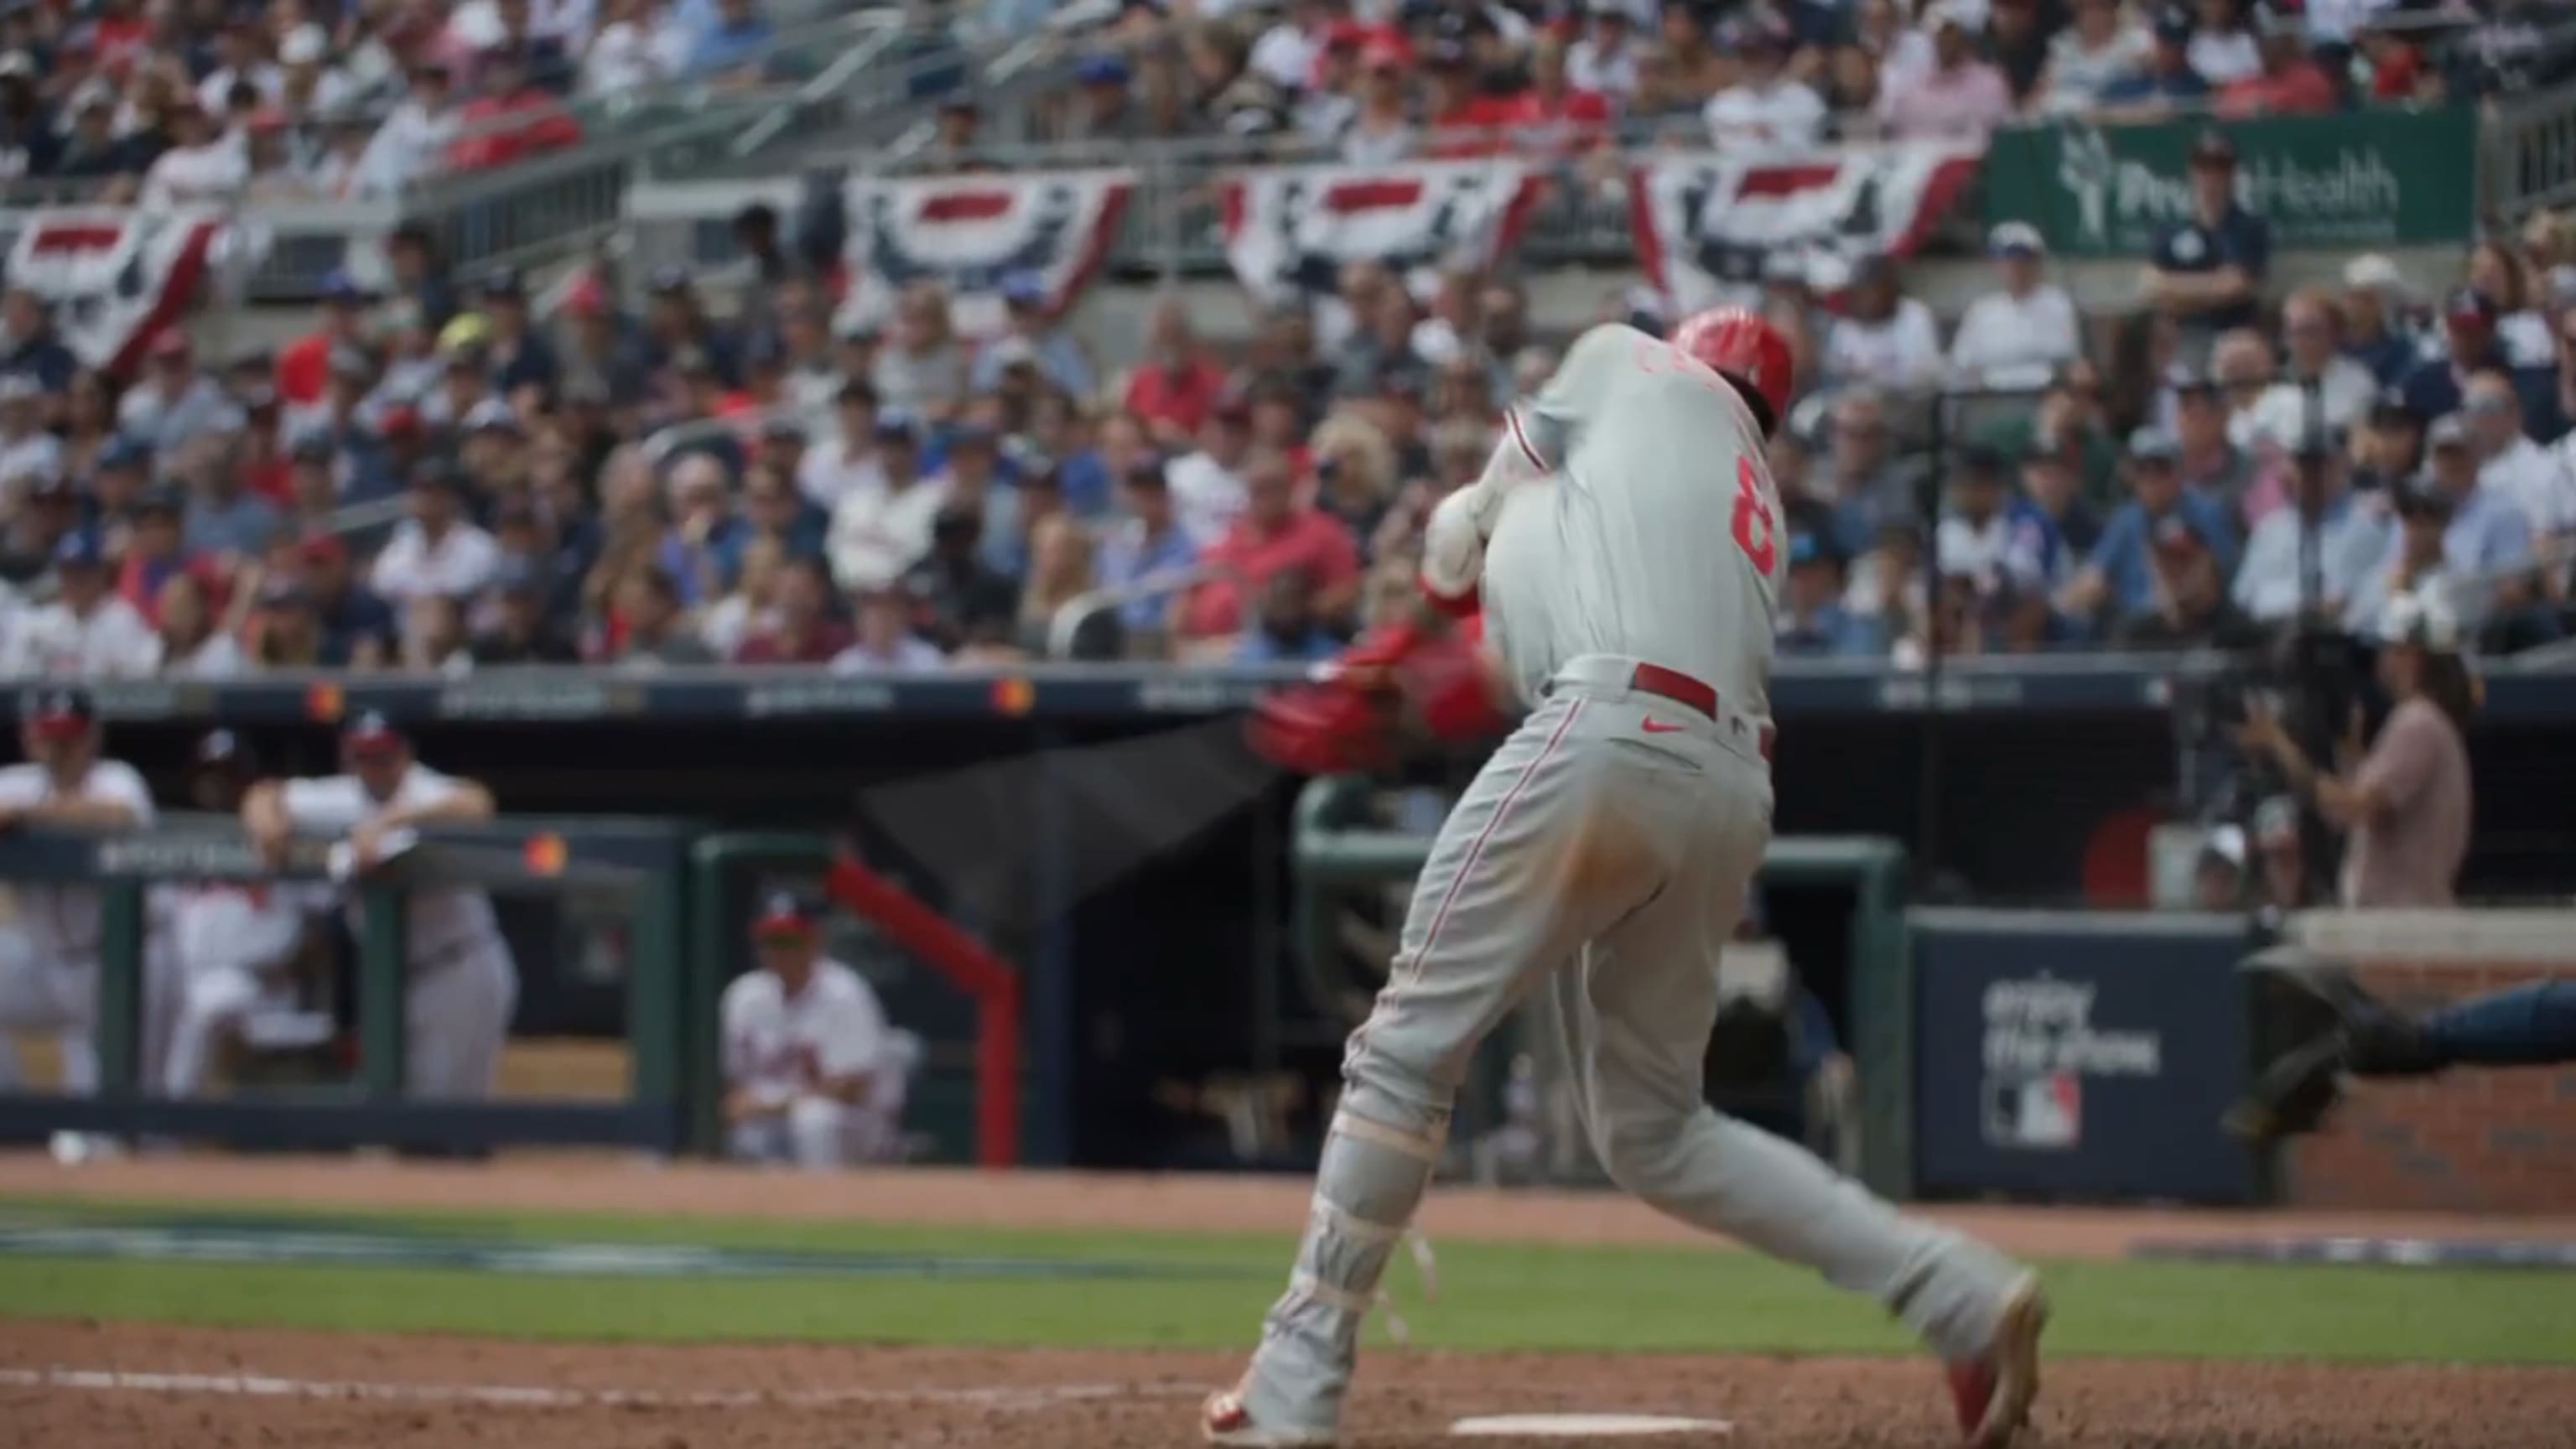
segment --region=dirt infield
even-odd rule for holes
[[[836,1449],[857,1445],[987,1445],[1010,1449],[1137,1449],[1191,1443],[1194,1400],[1238,1365],[1208,1354],[949,1351],[808,1346],[592,1346],[0,1320],[0,1446],[402,1449],[509,1443],[518,1449]],[[0,1193],[214,1204],[576,1210],[630,1208],[644,1195],[660,1213],[1027,1225],[1294,1229],[1303,1213],[1300,1183],[1022,1174],[1006,1181],[969,1173],[916,1172],[824,1181],[722,1171],[581,1157],[478,1168],[202,1159],[103,1164],[68,1172],[36,1158],[0,1158]],[[2223,1445],[2235,1449],[2353,1449],[2475,1442],[2497,1449],[2569,1444],[2576,1372],[2532,1369],[2094,1361],[2053,1364],[2041,1420],[2048,1449]],[[1631,1355],[1520,1357],[1391,1352],[1371,1358],[1352,1404],[1355,1441],[1381,1447],[1446,1443],[1445,1425],[1465,1413],[1621,1411],[1725,1418],[1741,1426],[1728,1443],[1760,1449],[1867,1449],[1948,1443],[1936,1372],[1921,1361]],[[1980,1210],[1950,1215],[2029,1253],[2053,1257],[2112,1255],[2134,1238],[2372,1231],[2497,1237],[2569,1231],[2565,1223]],[[1440,1192],[1426,1219],[1434,1234],[1552,1241],[1666,1241],[1689,1235],[1614,1197]]]

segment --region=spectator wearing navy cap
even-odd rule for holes
[[[433,460],[415,468],[408,492],[409,515],[395,530],[369,572],[373,590],[396,605],[427,594],[458,596],[474,593],[484,585],[497,561],[498,549],[492,537],[468,519],[463,479],[451,465]]]
[[[2233,651],[2259,647],[2265,635],[2228,597],[2224,574],[2210,538],[2188,515],[2178,512],[2159,521],[2154,527],[2151,545],[2153,600],[2147,609],[2130,613],[2114,631],[2114,642],[2124,649],[2170,650],[2206,647]]]
[[[409,892],[405,904],[405,1093],[414,1100],[469,1100],[490,1097],[496,1085],[500,1054],[518,994],[518,974],[487,893],[471,889],[423,888]],[[495,814],[493,795],[481,782],[443,774],[418,762],[408,739],[385,715],[369,709],[348,717],[339,734],[343,773],[326,777],[260,781],[245,794],[241,807],[242,825],[265,859],[280,864],[297,834],[337,837],[352,880],[363,878],[410,847],[420,829],[489,822]]]
[[[902,583],[916,602],[916,620],[926,637],[948,652],[1008,645],[1017,622],[1020,589],[1013,580],[990,569],[981,559],[982,518],[972,508],[942,507],[933,519],[930,551],[906,573]]]
[[[579,652],[548,616],[548,592],[551,581],[533,561],[515,557],[506,559],[492,577],[489,592],[494,619],[491,627],[474,637],[468,649],[476,665],[542,665],[579,663]]]
[[[1077,399],[1088,399],[1096,388],[1096,369],[1079,340],[1055,326],[1044,280],[1032,272],[1015,272],[1002,279],[1001,291],[1005,306],[1005,331],[984,345],[976,359],[971,376],[972,391],[990,394],[1002,385],[1004,370],[1017,358],[1026,357],[1049,385]]]
[[[2209,129],[2195,139],[2188,156],[2191,213],[2159,231],[2141,285],[2145,300],[2173,321],[2194,349],[2203,349],[2219,332],[2255,324],[2269,267],[2272,238],[2268,223],[2239,204],[2236,192],[2238,158],[2236,144],[2222,132]]]
[[[843,590],[879,586],[902,576],[929,549],[933,523],[945,494],[921,478],[919,426],[907,413],[888,411],[877,414],[875,424],[875,460],[881,476],[880,486],[850,489],[833,505],[826,545],[833,575]]]
[[[135,608],[116,594],[98,537],[81,530],[63,537],[54,554],[59,597],[23,616],[8,634],[4,648],[8,666],[0,675],[28,678],[114,679],[148,677],[157,663],[159,648],[149,625]]]
[[[478,289],[481,314],[491,326],[486,349],[496,391],[515,406],[523,405],[530,398],[549,399],[559,380],[561,367],[551,342],[533,324],[524,280],[515,268],[497,268],[485,274]]]
[[[11,286],[0,292],[0,371],[35,376],[47,396],[57,396],[66,390],[79,367],[77,358],[54,332],[49,304],[29,286]]]
[[[1875,657],[1887,652],[1883,619],[1859,617],[1848,612],[1842,602],[1847,586],[1845,559],[1828,534],[1802,528],[1789,535],[1789,568],[1777,628],[1777,645],[1785,655],[1816,657]]]
[[[55,547],[82,524],[82,499],[79,487],[68,477],[58,476],[37,482],[29,489],[23,506],[0,524],[0,582],[24,586],[50,567]]]
[[[17,1032],[55,1032],[61,1052],[63,1092],[88,1096],[100,1087],[95,1042],[102,901],[97,886],[21,885],[13,922],[0,930],[0,1092],[23,1085],[11,1035]],[[26,705],[18,735],[27,762],[0,767],[0,830],[33,825],[120,832],[151,828],[156,814],[149,789],[132,766],[106,757],[94,701],[79,687],[39,689]]]
[[[802,892],[776,890],[759,902],[749,927],[758,965],[729,983],[720,1002],[727,1156],[739,1161],[789,1165],[813,1172],[901,1157],[901,1117],[917,1043],[889,1028],[882,1006],[861,975],[823,953],[821,904]]]
[[[1114,54],[1091,54],[1078,58],[1075,67],[1076,90],[1067,100],[1054,129],[1060,141],[1074,145],[1089,144],[1106,150],[1147,138],[1155,129],[1131,91],[1131,74],[1126,60]]]

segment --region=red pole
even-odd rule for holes
[[[825,878],[825,890],[835,900],[875,926],[899,946],[930,964],[976,1000],[978,1021],[978,1163],[986,1168],[1006,1168],[1018,1164],[1019,1093],[1021,1073],[1019,974],[981,942],[897,885],[850,856],[837,857]]]

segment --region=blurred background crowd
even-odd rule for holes
[[[1052,313],[1040,278],[1005,279],[1006,327],[963,337],[936,287],[916,284],[882,315],[850,310],[830,230],[755,205],[735,219],[738,274],[457,272],[420,229],[395,234],[383,284],[337,274],[294,341],[205,356],[174,328],[120,381],[79,366],[31,290],[0,302],[0,650],[19,673],[208,677],[272,668],[813,663],[866,671],[1045,656],[1314,661],[1404,599],[1428,507],[1485,465],[1504,407],[1543,383],[1565,338],[1538,336],[1510,269],[1407,278],[1357,263],[1316,303],[1259,304],[1249,344],[1216,348],[1177,292],[1152,301],[1139,356],[1100,356]],[[1897,260],[1865,256],[1828,290],[1792,270],[1766,273],[1755,298],[1799,347],[1802,399],[1774,448],[1794,564],[1780,624],[1787,653],[1860,657],[2249,644],[2305,608],[2365,628],[2390,596],[2436,587],[2492,650],[2561,637],[2576,516],[2576,229],[2548,214],[2472,248],[2446,291],[2418,295],[2385,257],[2352,257],[2336,286],[2271,286],[2269,227],[2239,204],[2236,152],[2215,130],[2192,148],[2190,214],[2165,226],[2125,308],[2080,314],[2031,225],[1991,228],[1992,288],[1949,321],[1910,295]],[[2564,64],[2537,11],[2126,6],[2105,0],[1711,6],[1685,2],[1032,6],[998,0],[960,18],[991,28],[1087,25],[1079,84],[1052,116],[1060,139],[1104,142],[1208,130],[1372,162],[1582,138],[1632,121],[1699,144],[1799,146],[1828,136],[1953,134],[2026,114],[2279,113],[2479,95]],[[762,0],[478,0],[312,9],[105,0],[79,9],[17,5],[0,18],[0,132],[25,177],[103,176],[149,203],[251,185],[331,132],[347,177],[432,175],[480,136],[577,137],[561,95],[675,75],[756,76]],[[944,110],[932,165],[983,165],[971,92]],[[1662,327],[1661,298],[1610,288],[1600,318]],[[95,141],[121,158],[105,171],[66,170]]]

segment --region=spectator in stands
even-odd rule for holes
[[[1029,529],[1028,565],[1018,611],[1017,648],[1032,658],[1046,658],[1050,651],[1050,627],[1064,606],[1091,592],[1097,584],[1094,542],[1089,531],[1068,513],[1055,511],[1038,518]],[[1070,640],[1067,657],[1090,660],[1117,659],[1121,653],[1117,616],[1103,609],[1085,616]]]
[[[807,501],[828,512],[853,493],[884,489],[887,480],[879,458],[879,411],[874,391],[863,381],[851,381],[839,386],[833,407],[834,429],[832,437],[803,451],[795,473],[796,486]]]
[[[463,605],[459,598],[441,593],[422,593],[404,601],[401,612],[401,627],[394,667],[405,672],[460,675],[470,672],[472,664]]]
[[[48,302],[31,288],[20,284],[0,292],[0,373],[31,377],[41,385],[41,396],[58,396],[67,390],[79,368],[78,359],[55,333]]]
[[[670,666],[689,667],[715,664],[718,657],[688,625],[675,582],[658,567],[647,564],[628,571],[616,586],[614,612],[621,629],[608,657],[620,667],[652,669]]]
[[[229,432],[240,424],[240,414],[215,381],[197,370],[193,349],[184,333],[172,329],[159,332],[148,346],[149,370],[145,378],[123,391],[118,404],[118,427],[125,436],[157,453],[172,453],[194,436]]]
[[[1132,593],[1148,579],[1176,579],[1198,564],[1199,547],[1179,524],[1163,466],[1149,457],[1136,460],[1122,475],[1119,502],[1121,515],[1100,543],[1099,581],[1106,588]],[[1118,615],[1128,634],[1155,636],[1165,632],[1175,593],[1167,591],[1133,597],[1119,607]]]
[[[2195,0],[2196,21],[2189,51],[2192,67],[2213,86],[2222,88],[2258,74],[2262,68],[2261,48],[2247,20],[2245,0]]]
[[[1316,588],[1307,569],[1292,566],[1275,571],[1260,588],[1255,622],[1236,639],[1231,659],[1236,663],[1249,665],[1318,663],[1335,657],[1342,643],[1324,627],[1315,610]]]
[[[1200,447],[1174,460],[1164,469],[1183,530],[1203,548],[1221,538],[1245,508],[1245,483],[1242,475],[1251,446],[1250,409],[1239,397],[1229,396],[1211,409],[1199,430]]]
[[[2239,610],[2258,623],[2276,623],[2298,616],[2306,599],[2306,536],[2313,530],[2318,590],[2311,616],[2326,621],[2338,620],[2387,551],[2390,528],[2385,512],[2354,499],[2349,488],[2349,454],[2339,429],[2307,434],[2292,452],[2293,490],[2286,506],[2274,509],[2253,526],[2231,590]]]
[[[0,372],[0,495],[16,494],[34,481],[62,475],[63,470],[62,441],[46,427],[46,384],[32,372]]]
[[[2367,636],[2393,599],[2406,596],[2439,597],[2469,630],[2481,626],[2488,612],[2489,591],[2453,569],[2447,543],[2454,512],[2451,491],[2435,476],[2409,479],[2396,488],[2390,501],[2393,517],[2382,552],[2369,562],[2349,595],[2343,618],[2346,629]],[[2456,461],[2464,450],[2453,447],[2447,450]]]
[[[1851,27],[1855,48],[1873,62],[1882,83],[1900,74],[1919,75],[1937,64],[1934,41],[1929,30],[1908,24],[1907,11],[1894,0],[1860,0],[1852,9]]]
[[[914,632],[912,596],[897,583],[859,591],[852,596],[855,624],[852,643],[829,662],[834,673],[855,674],[938,670],[947,662],[940,649]]]
[[[753,632],[736,650],[733,661],[746,665],[827,664],[853,642],[848,627],[832,617],[833,589],[829,575],[817,560],[788,559],[779,578],[775,619]]]
[[[2468,378],[2480,368],[2510,368],[2496,332],[2500,316],[2494,300],[2472,288],[2462,287],[2451,292],[2443,309],[2443,350],[2441,355],[2422,358],[2401,383],[2403,399],[2420,415],[2435,419],[2458,411],[2463,406]]]
[[[2092,503],[2082,495],[2080,447],[2060,442],[2056,436],[2036,429],[2021,455],[2021,493],[2031,510],[2023,522],[2030,539],[2026,546],[2039,565],[2036,578],[2023,581],[2052,591],[2069,577],[2073,560],[2091,549],[2100,539],[2103,523]]]
[[[1413,62],[1409,49],[1400,38],[1383,34],[1364,43],[1359,58],[1358,105],[1335,139],[1341,160],[1351,165],[1384,165],[1413,158],[1421,149],[1422,135],[1411,114],[1407,84]]]
[[[6,655],[6,674],[24,678],[91,679],[137,678],[152,675],[159,661],[160,643],[140,613],[114,592],[99,538],[86,531],[67,535],[57,547],[54,562],[58,591],[55,599],[22,615],[0,644]]]
[[[2254,461],[2230,438],[2228,405],[2216,381],[2196,373],[2184,373],[2175,385],[2174,436],[2180,480],[2191,492],[2232,508],[2245,497],[2254,482]]]
[[[586,96],[605,96],[676,80],[688,71],[694,50],[690,28],[678,20],[665,0],[606,0],[599,10],[604,21],[583,54],[577,89]]]
[[[940,490],[918,478],[919,441],[913,419],[898,411],[877,415],[875,454],[882,481],[878,486],[852,488],[834,505],[826,542],[834,576],[844,589],[854,590],[883,585],[900,577],[930,549],[933,520],[944,498]]]
[[[1824,361],[1829,376],[1842,385],[1858,384],[1897,393],[1927,388],[1937,383],[1943,366],[1938,327],[1926,303],[1904,294],[1897,264],[1891,256],[1873,255],[1855,262],[1843,313],[1835,319],[1827,335]]]
[[[2278,439],[2298,439],[2318,424],[2344,431],[2359,426],[2377,399],[2380,385],[2366,366],[2343,354],[2341,319],[2333,295],[2319,288],[2306,288],[2292,294],[2282,306],[2282,329],[2286,346],[2285,374],[2256,406],[2261,426]]]
[[[2221,331],[2253,325],[2269,267],[2271,236],[2267,222],[2242,208],[2236,197],[2237,150],[2233,141],[2220,131],[2204,131],[2193,144],[2189,157],[2191,215],[2160,230],[2141,286],[2146,301],[2179,326],[2186,342],[2203,347]]]
[[[1735,24],[1729,40],[1741,67],[1733,83],[1717,90],[1704,109],[1712,137],[1719,146],[1749,144],[1799,152],[1818,145],[1829,117],[1823,101],[1805,81],[1787,72],[1792,37],[1776,19],[1757,11]]]
[[[217,614],[205,582],[193,572],[173,572],[164,582],[156,599],[158,662],[155,672],[166,677],[200,680],[226,679],[239,675],[248,667],[242,651]]]
[[[462,478],[449,464],[431,461],[414,472],[408,492],[409,517],[399,525],[374,563],[370,576],[373,591],[398,605],[427,594],[464,595],[481,590],[497,561],[497,546],[491,536],[466,518]]]
[[[725,466],[705,453],[689,453],[672,464],[668,479],[668,513],[672,520],[655,561],[675,581],[686,609],[722,596],[725,584],[724,559],[740,545],[741,520],[735,515]]]
[[[2031,98],[2032,110],[2048,114],[2073,116],[2091,113],[2104,103],[2123,79],[2146,73],[2153,62],[2154,41],[2147,30],[2128,21],[2118,0],[2073,0],[2071,23],[2048,40],[2044,72]]]
[[[2529,269],[2514,248],[2501,240],[2486,237],[2470,247],[2464,270],[2464,285],[2495,303],[2497,344],[2507,366],[2519,373],[2554,366],[2554,349],[2548,321],[2540,309]]]
[[[2016,110],[2034,105],[2046,69],[2051,34],[2064,20],[2063,8],[2053,6],[2045,17],[2037,0],[1989,0],[1981,49],[2001,72]]]
[[[1227,388],[1225,369],[1202,351],[1194,335],[1183,300],[1170,293],[1156,299],[1146,319],[1145,359],[1130,373],[1124,395],[1124,410],[1146,425],[1164,448],[1179,447],[1193,440]]]
[[[896,303],[895,319],[888,343],[877,352],[870,382],[883,408],[898,409],[934,423],[945,423],[969,395],[965,350],[953,327],[948,299],[936,283],[924,281],[907,288]]]
[[[1002,477],[996,433],[981,423],[967,423],[951,431],[942,471],[930,484],[939,490],[943,507],[972,510],[979,519],[984,562],[993,571],[1016,581],[1027,569],[1027,528],[1032,512],[1020,489]]]
[[[250,179],[245,147],[221,131],[214,118],[183,94],[169,104],[166,114],[173,142],[145,171],[137,202],[144,207],[164,209],[225,204],[237,198]]]
[[[1901,138],[1940,137],[1980,137],[2010,117],[2015,103],[2001,69],[1977,55],[1972,25],[1959,0],[1939,0],[1925,16],[1934,36],[1934,64],[1920,71],[1900,71],[1883,76],[1878,116],[1892,134]]]
[[[1920,515],[1912,474],[1895,460],[1886,408],[1877,392],[1857,387],[1837,395],[1832,408],[1826,465],[1816,498],[1834,511],[1834,539],[1848,557],[1868,552],[1881,528],[1893,524],[1910,526]]]
[[[1953,385],[1973,389],[2019,389],[2045,386],[2062,366],[2077,360],[2082,351],[2079,320],[2073,302],[2062,288],[2045,280],[2046,247],[2037,229],[2025,222],[2008,221],[1997,224],[1988,235],[1988,253],[1995,261],[2002,286],[1971,301],[1952,340],[1949,362]]]
[[[1784,655],[1823,657],[1875,657],[1885,654],[1887,646],[1882,620],[1856,617],[1843,606],[1847,581],[1843,557],[1830,536],[1802,528],[1789,535],[1789,568],[1778,627],[1777,646]]]
[[[2226,417],[2226,438],[2238,451],[2251,454],[2264,438],[2262,431],[2268,421],[2261,407],[2271,392],[2275,364],[2270,344],[2261,332],[2248,326],[2218,336],[2211,350],[2210,367]],[[2303,408],[2288,419],[2294,426],[2268,440],[2283,443],[2293,440],[2306,424]]]
[[[244,558],[259,555],[277,531],[282,519],[274,503],[244,487],[243,473],[233,449],[222,440],[206,439],[190,444],[175,470],[185,483],[185,536],[188,549],[211,555]]]
[[[2341,97],[2336,83],[2308,52],[2304,17],[2295,11],[2268,11],[2260,21],[2259,68],[2255,73],[2223,84],[2215,105],[2219,114],[2231,116],[2324,114],[2340,108]]]
[[[2555,455],[2531,441],[2522,424],[2519,399],[2510,375],[2499,369],[2485,369],[2469,376],[2461,409],[2479,464],[2479,490],[2514,504],[2523,514],[2535,539],[2576,530],[2576,479],[2571,479]]]
[[[746,87],[756,85],[763,79],[762,58],[774,35],[774,27],[761,9],[760,0],[715,0],[713,17],[699,29],[689,53],[686,74],[722,86]]]
[[[456,131],[444,154],[447,169],[460,172],[497,169],[541,154],[574,146],[582,140],[582,127],[554,96],[538,86],[521,54],[505,47],[484,52],[476,66],[480,94],[457,110]]]
[[[1631,30],[1636,17],[1625,0],[1586,0],[1582,7],[1589,21],[1582,38],[1574,43],[1568,55],[1568,75],[1575,89],[1601,94],[1615,103],[1636,93],[1638,86],[1638,66],[1641,50]]]
[[[1314,586],[1316,614],[1330,622],[1348,621],[1356,607],[1360,570],[1356,542],[1350,531],[1328,515],[1296,501],[1294,481],[1286,460],[1275,454],[1257,454],[1245,460],[1245,510],[1204,554],[1206,562],[1229,573],[1200,586],[1190,597],[1183,612],[1182,632],[1197,640],[1228,638],[1246,626],[1246,596],[1257,597],[1273,574],[1290,566],[1306,570]]]
[[[2103,119],[2119,121],[2151,120],[2198,106],[2211,94],[2211,82],[2194,67],[2192,57],[2195,28],[2191,14],[2177,7],[2156,12],[2150,31],[2152,46],[2142,64],[2106,81],[2099,94],[2096,111]]]
[[[477,665],[533,665],[578,663],[580,653],[547,614],[548,579],[530,562],[513,558],[494,573],[490,590],[496,621],[472,640],[469,653]]]
[[[974,392],[987,395],[1001,386],[1003,370],[1017,362],[1031,362],[1048,385],[1076,398],[1088,398],[1095,390],[1095,372],[1091,359],[1078,339],[1054,326],[1044,281],[1034,273],[1020,272],[1004,278],[1000,288],[1006,311],[1005,332],[980,350],[970,381]]]
[[[2262,632],[2239,611],[2227,595],[2224,570],[2211,539],[2186,514],[2178,512],[2156,523],[2150,550],[2152,601],[2147,609],[2130,613],[2113,632],[2114,644],[2126,649],[2161,650],[2207,647],[2230,651],[2253,649],[2262,643]]]
[[[0,524],[0,584],[22,587],[32,583],[51,566],[53,555],[62,540],[79,528],[83,500],[80,486],[66,474],[35,480],[28,492],[23,506]]]
[[[380,667],[391,659],[399,626],[389,603],[360,583],[348,547],[338,536],[322,535],[305,541],[294,554],[290,568],[273,577],[269,583],[294,592],[296,606],[308,613],[313,627],[315,656],[325,666],[364,669]]]
[[[1545,31],[1533,38],[1529,56],[1530,85],[1511,99],[1507,112],[1514,147],[1520,154],[1539,157],[1558,157],[1593,151],[1611,140],[1613,115],[1609,100],[1599,92],[1578,87],[1571,78],[1569,50],[1562,38]],[[1681,61],[1687,72],[1688,58]]]
[[[2142,428],[2128,442],[2130,499],[2113,511],[2091,556],[2060,595],[2060,609],[2076,618],[2093,618],[2107,611],[2115,618],[2147,613],[2158,603],[2153,551],[2162,525],[2171,518],[2185,518],[2198,545],[2211,555],[2223,580],[2236,552],[2224,505],[2204,492],[2184,487],[2179,474],[2180,447],[2170,434]]]
[[[1015,581],[984,564],[981,556],[983,519],[972,507],[942,507],[933,519],[930,551],[908,571],[902,583],[916,603],[916,623],[925,636],[945,651],[982,650],[1008,644],[1018,617],[1019,589]]]
[[[1943,576],[1964,576],[1975,580],[1980,593],[1990,595],[2007,584],[2038,584],[2049,579],[2055,546],[2054,527],[2028,498],[2017,496],[2006,482],[2007,460],[1999,450],[1987,444],[1973,444],[1961,450],[1949,478],[1944,510],[1936,531],[1936,558]]]

